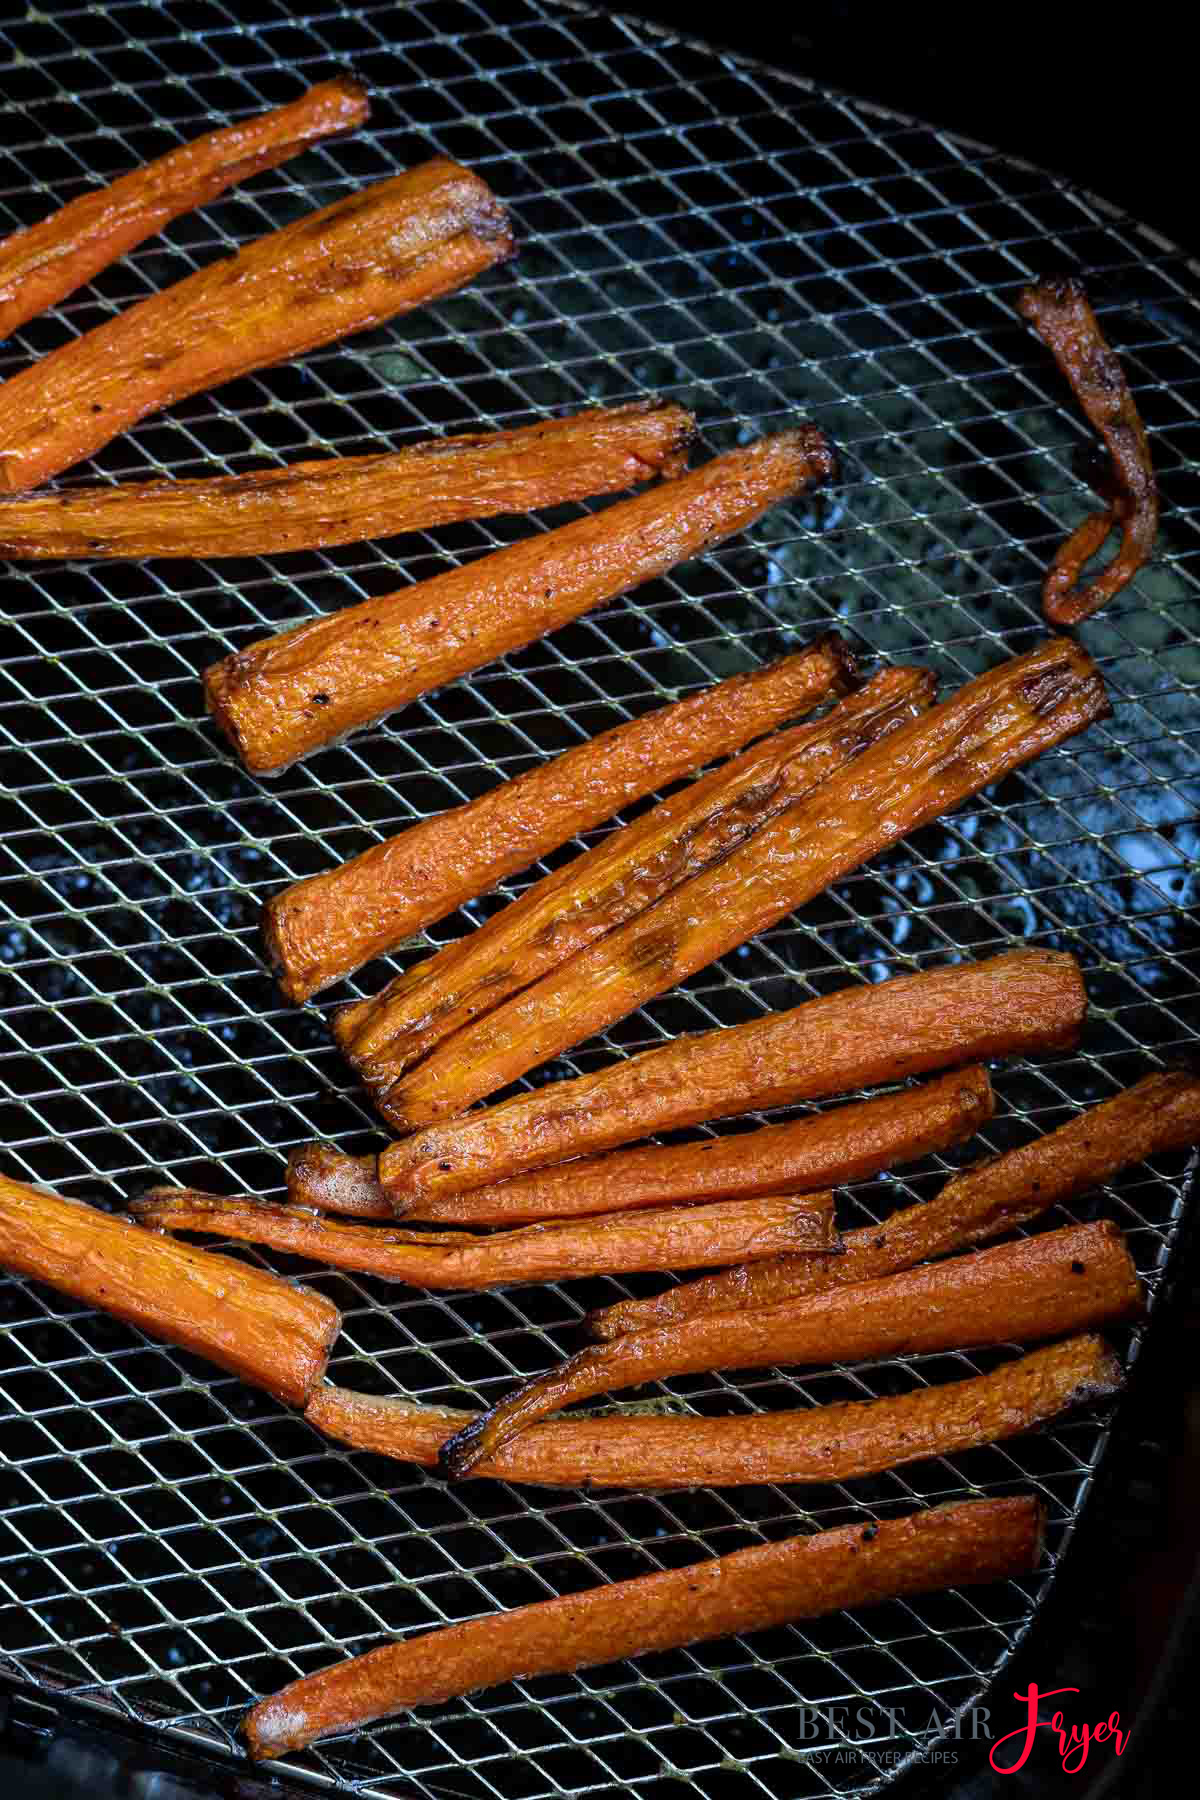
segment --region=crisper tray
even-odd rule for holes
[[[287,1148],[317,1133],[359,1150],[378,1139],[316,1008],[285,1008],[260,959],[257,913],[268,894],[619,720],[839,626],[867,650],[926,661],[952,685],[1041,637],[1040,580],[1053,549],[1086,508],[1093,442],[1046,353],[1013,313],[1014,284],[1051,266],[1081,267],[1152,434],[1165,510],[1155,563],[1083,633],[1117,701],[1113,720],[1019,773],[552,1069],[581,1071],[685,1029],[731,1023],[838,986],[1027,943],[1073,949],[1086,963],[1093,1010],[1084,1053],[1003,1068],[992,1148],[1044,1131],[1192,1043],[1197,1013],[1195,684],[1200,671],[1195,505],[1197,274],[1173,248],[1053,177],[925,127],[615,15],[525,0],[317,5],[133,4],[31,12],[6,28],[0,230],[31,221],[93,182],[350,63],[376,95],[373,124],[184,219],[2,347],[1,375],[246,239],[437,150],[475,166],[513,208],[520,260],[399,323],[192,400],[120,439],[69,480],[240,469],[323,450],[349,452],[656,391],[696,407],[706,454],[806,415],[837,441],[843,476],[828,498],[776,509],[756,530],[268,784],[237,769],[205,723],[197,672],[218,656],[294,618],[388,590],[575,515],[577,507],[275,560],[48,565],[7,571],[0,679],[0,1154],[5,1172],[115,1206],[154,1180],[278,1193]],[[8,1672],[221,1751],[252,1697],[382,1638],[785,1535],[967,1494],[1040,1491],[1060,1553],[1105,1440],[1097,1419],[845,1486],[612,1496],[443,1484],[407,1466],[338,1451],[266,1397],[40,1287],[0,1278],[0,1655]],[[938,1739],[935,1720],[973,1702],[1030,1622],[1048,1576],[485,1693],[322,1746],[282,1767],[359,1794],[521,1800],[620,1788],[729,1796],[864,1794]],[[344,1384],[442,1402],[489,1401],[569,1346],[582,1313],[654,1278],[439,1297],[239,1248],[328,1292],[347,1316],[332,1374]],[[885,1394],[996,1364],[1000,1352],[672,1382],[653,1403],[717,1412]],[[1183,1158],[1140,1169],[1078,1210],[1121,1221],[1153,1286],[1165,1270],[1183,1202]],[[893,1709],[854,1756],[799,1739],[797,1705]],[[846,1225],[927,1194],[978,1145],[846,1195]],[[494,895],[429,934],[442,942],[501,904]],[[400,957],[329,996],[375,992]]]

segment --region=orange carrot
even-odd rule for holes
[[[388,1645],[296,1681],[253,1708],[242,1725],[252,1758],[266,1759],[303,1748],[317,1738],[368,1724],[377,1718],[518,1678],[555,1673],[786,1623],[943,1587],[991,1582],[1031,1572],[1042,1554],[1042,1513],[1032,1495],[968,1502],[744,1549],[731,1554],[457,1624]]]
[[[339,866],[290,886],[267,904],[263,927],[267,949],[288,999],[302,1001],[557,847],[608,819],[623,806],[742,746],[850,686],[856,677],[855,662],[844,640],[827,633],[809,648],[619,725],[458,807],[419,823]]]
[[[379,1158],[379,1182],[398,1201],[460,1191],[668,1130],[746,1111],[771,1108],[895,1081],[936,1069],[1009,1055],[1075,1047],[1086,1010],[1086,996],[1077,961],[1064,953],[1021,949],[989,959],[839,991],[731,1028],[682,1038],[575,1080],[558,1082],[390,1146]]]
[[[1121,1170],[1160,1152],[1190,1148],[1200,1141],[1200,1078],[1184,1070],[1152,1074],[1051,1132],[1027,1144],[974,1165],[948,1182],[935,1199],[897,1211],[882,1223],[846,1233],[843,1255],[822,1264],[784,1258],[724,1271],[645,1299],[624,1301],[590,1316],[592,1334],[604,1339],[708,1312],[751,1307],[808,1297],[831,1288],[879,1277],[1001,1234],[1105,1182]]]
[[[1046,1233],[809,1297],[739,1312],[708,1313],[584,1348],[550,1373],[530,1381],[447,1440],[438,1462],[444,1473],[458,1478],[548,1413],[614,1389],[675,1376],[719,1369],[826,1363],[1060,1336],[1135,1315],[1143,1303],[1140,1284],[1121,1233],[1109,1222]]]
[[[201,390],[377,324],[449,292],[513,252],[506,212],[481,179],[453,163],[438,158],[304,217],[142,301],[0,385],[0,488],[16,491],[36,485],[91,454],[145,416]]]
[[[514,430],[424,440],[391,453],[309,461],[232,476],[68,488],[45,494],[0,497],[0,555],[18,559],[78,557],[213,557],[270,554],[386,537],[445,522],[517,512],[639,485],[657,476],[679,474],[694,421],[688,413],[668,403],[645,402],[610,409],[598,408]]]
[[[208,134],[122,176],[111,185],[88,192],[39,223],[0,242],[0,340],[66,297],[112,262],[183,213],[204,204],[259,171],[275,167],[323,139],[362,125],[370,114],[367,98],[355,81],[342,77],[314,86],[291,103]]]
[[[409,700],[536,640],[597,605],[667,570],[757,520],[770,506],[829,474],[833,462],[828,446],[814,427],[803,427],[728,453],[680,478],[551,532],[538,534],[424,582],[317,619],[250,645],[204,672],[208,703],[216,722],[250,770],[271,773],[406,704]]]

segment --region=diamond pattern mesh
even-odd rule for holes
[[[153,1180],[275,1192],[287,1148],[317,1133],[365,1149],[373,1125],[314,1008],[284,1009],[258,955],[256,916],[267,894],[610,724],[784,650],[833,622],[871,651],[926,660],[953,684],[1038,639],[1040,578],[1052,549],[1085,509],[1094,448],[1050,362],[1012,312],[1013,284],[1056,264],[1082,267],[1153,436],[1165,513],[1155,564],[1084,632],[1118,703],[1113,721],[999,786],[555,1067],[580,1071],[681,1030],[731,1023],[834,987],[1026,941],[1076,950],[1095,1005],[1085,1054],[1002,1071],[992,1148],[1044,1131],[1192,1042],[1197,998],[1195,685],[1199,674],[1196,273],[1170,248],[1059,181],[953,138],[612,15],[520,0],[256,7],[114,2],[6,25],[0,231],[30,222],[89,184],[350,62],[378,96],[371,129],[255,180],[166,232],[0,348],[2,375],[233,245],[436,150],[471,162],[511,205],[523,247],[519,263],[404,321],[192,400],[120,439],[68,480],[242,469],[323,450],[347,453],[655,390],[695,406],[709,453],[804,414],[835,438],[844,470],[831,497],[778,509],[751,533],[266,785],[235,768],[204,721],[197,674],[211,659],[289,620],[380,593],[579,514],[577,507],[275,560],[52,565],[8,572],[0,667],[0,1131],[5,1171],[115,1205]],[[264,1397],[41,1288],[0,1278],[0,1656],[10,1670],[220,1748],[252,1697],[383,1637],[930,1499],[1037,1487],[1061,1550],[1104,1441],[1099,1420],[842,1487],[609,1497],[442,1485],[410,1467],[339,1452]],[[655,1793],[807,1796],[868,1791],[983,1687],[1034,1612],[1043,1579],[496,1690],[318,1748],[289,1767],[357,1793],[516,1799],[656,1784]],[[326,1290],[347,1315],[334,1378],[438,1402],[489,1400],[560,1353],[585,1309],[655,1285],[652,1277],[442,1298],[261,1256]],[[815,1372],[677,1381],[655,1403],[706,1412],[862,1398],[995,1365],[1002,1351]],[[1183,1159],[1162,1159],[1079,1209],[1120,1218],[1153,1285],[1165,1267],[1183,1197]],[[798,1738],[796,1706],[898,1708],[901,1722],[838,1763]],[[847,1225],[929,1193],[974,1148],[847,1193]],[[428,934],[443,942],[523,888],[522,878]],[[402,960],[367,969],[336,997],[373,992]]]

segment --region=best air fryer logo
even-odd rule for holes
[[[1064,1772],[1077,1773],[1084,1768],[1093,1749],[1102,1746],[1110,1747],[1115,1757],[1122,1755],[1130,1733],[1121,1729],[1119,1713],[1115,1711],[1094,1725],[1070,1722],[1060,1707],[1050,1712],[1044,1703],[1057,1695],[1078,1695],[1079,1688],[1069,1687],[1041,1690],[1032,1682],[1027,1691],[1014,1693],[1014,1699],[1025,1707],[1026,1715],[1023,1723],[994,1742],[989,1755],[990,1766],[999,1774],[1012,1774],[1023,1768],[1032,1753],[1038,1732],[1048,1733],[1055,1741]]]

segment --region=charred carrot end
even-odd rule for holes
[[[1031,1573],[1041,1557],[1043,1522],[1040,1506],[1032,1496],[967,1502],[738,1551],[729,1555],[454,1625],[380,1648],[297,1681],[251,1710],[242,1726],[252,1757],[266,1760],[397,1712],[530,1675],[556,1673],[870,1605],[947,1586],[988,1583]]]
[[[363,124],[370,113],[364,90],[345,76],[315,86],[290,104],[201,137],[124,176],[109,186],[87,193],[39,223],[0,242],[0,339],[70,294],[113,261],[183,213],[204,204],[252,174],[281,164],[312,144]]]
[[[199,1355],[283,1400],[302,1407],[323,1372],[341,1322],[337,1309],[322,1296],[232,1260],[152,1236],[123,1220],[0,1176],[0,1266],[45,1283]]]
[[[565,867],[548,876],[482,927],[404,976],[365,1012],[356,1008],[335,1019],[335,1035],[383,1117],[403,1129],[436,1114],[460,1112],[476,1094],[471,1051],[475,1023],[612,931],[635,920],[693,876],[724,859],[764,824],[786,812],[851,759],[932,705],[933,682],[927,671],[898,667],[882,671],[820,718],[779,733],[666,800]]]
[[[514,430],[426,440],[390,454],[306,462],[242,475],[68,489],[51,494],[0,499],[0,554],[17,559],[80,557],[212,557],[271,554],[392,536],[441,523],[536,508],[636,486],[680,472],[694,425],[691,415],[671,404],[648,402],[587,412]]]
[[[834,993],[743,1025],[684,1038],[577,1079],[553,1084],[463,1119],[435,1127],[388,1147],[379,1158],[379,1180],[390,1198],[400,1200],[460,1192],[516,1174],[713,1118],[820,1098],[973,1061],[1074,1047],[1086,1012],[1086,994],[1077,960],[1065,953],[1025,950]]]
[[[1111,456],[1115,493],[1106,510],[1090,516],[1073,532],[1055,556],[1042,591],[1046,618],[1057,627],[1075,625],[1092,615],[1130,581],[1152,553],[1158,522],[1158,495],[1148,441],[1120,361],[1104,339],[1081,282],[1073,278],[1047,280],[1021,290],[1017,307],[1052,353],[1090,424],[1098,431]],[[1078,585],[1084,566],[1101,548],[1114,528],[1121,532],[1121,544],[1111,562],[1086,587]]]
[[[635,1416],[568,1417],[538,1424],[473,1469],[473,1477],[562,1488],[629,1488],[660,1491],[753,1484],[845,1481],[1007,1439],[1118,1393],[1123,1378],[1119,1360],[1100,1337],[1078,1336],[1027,1354],[987,1374],[877,1400],[743,1416]],[[469,1413],[418,1405],[397,1396],[367,1396],[324,1384],[314,1392],[304,1415],[314,1427],[341,1444],[432,1468],[445,1441],[472,1418]]]
[[[591,1316],[588,1326],[602,1340],[703,1313],[801,1299],[839,1285],[875,1278],[982,1241],[1030,1221],[1055,1204],[1065,1203],[1151,1155],[1190,1148],[1200,1141],[1200,1077],[1182,1070],[1154,1073],[1039,1139],[971,1167],[950,1181],[933,1200],[897,1212],[878,1226],[848,1232],[837,1264],[815,1265],[785,1258],[721,1272],[643,1300],[625,1301]]]
[[[1143,1304],[1140,1283],[1121,1234],[1108,1223],[1064,1229],[815,1296],[803,1301],[707,1315],[585,1348],[550,1374],[531,1381],[448,1439],[439,1456],[440,1471],[459,1479],[533,1423],[568,1404],[627,1385],[716,1369],[824,1363],[1058,1336],[1133,1316]]]
[[[831,1195],[765,1196],[692,1208],[678,1207],[549,1224],[479,1237],[470,1234],[396,1230],[332,1221],[294,1207],[160,1188],[132,1204],[135,1217],[153,1229],[217,1233],[300,1254],[330,1265],[438,1289],[476,1289],[508,1282],[564,1279],[593,1274],[718,1266],[729,1261],[788,1251],[827,1252],[837,1249]]]
[[[328,872],[292,885],[268,903],[263,925],[267,949],[287,998],[302,1001],[560,845],[610,818],[619,808],[744,745],[856,683],[857,669],[849,646],[835,634],[826,634],[808,648],[758,670],[730,678],[687,698],[614,728],[466,804],[420,823]],[[392,997],[412,985],[402,977],[374,1001],[342,1010],[343,1030],[350,1031],[389,1007]],[[422,964],[420,980],[427,980],[430,964]]]
[[[0,386],[0,487],[15,491],[34,486],[89,455],[145,416],[181,398],[392,318],[447,293],[513,253],[507,214],[477,175],[440,158],[312,213],[128,309],[116,318],[60,348]]]
[[[679,479],[552,532],[537,535],[441,576],[252,644],[204,673],[210,712],[250,770],[268,774],[505,653],[527,645],[601,603],[656,576],[756,521],[772,505],[830,474],[833,456],[821,434],[808,425],[728,453]]]
[[[377,1156],[353,1157],[325,1142],[312,1142],[293,1150],[288,1157],[286,1176],[289,1199],[294,1205],[313,1207],[325,1212],[366,1219],[387,1220],[396,1217],[396,1211],[377,1182]]]
[[[457,1194],[417,1197],[407,1218],[431,1223],[482,1226],[522,1225],[549,1219],[667,1204],[725,1199],[757,1193],[805,1192],[867,1178],[883,1170],[964,1141],[992,1115],[994,1100],[987,1071],[977,1066],[947,1075],[918,1087],[753,1132],[677,1146],[642,1147],[575,1161]],[[388,1205],[375,1176],[375,1158],[368,1174],[327,1146],[311,1146],[322,1157],[296,1181],[292,1199],[328,1210],[346,1210],[322,1198],[369,1181],[372,1206]]]

